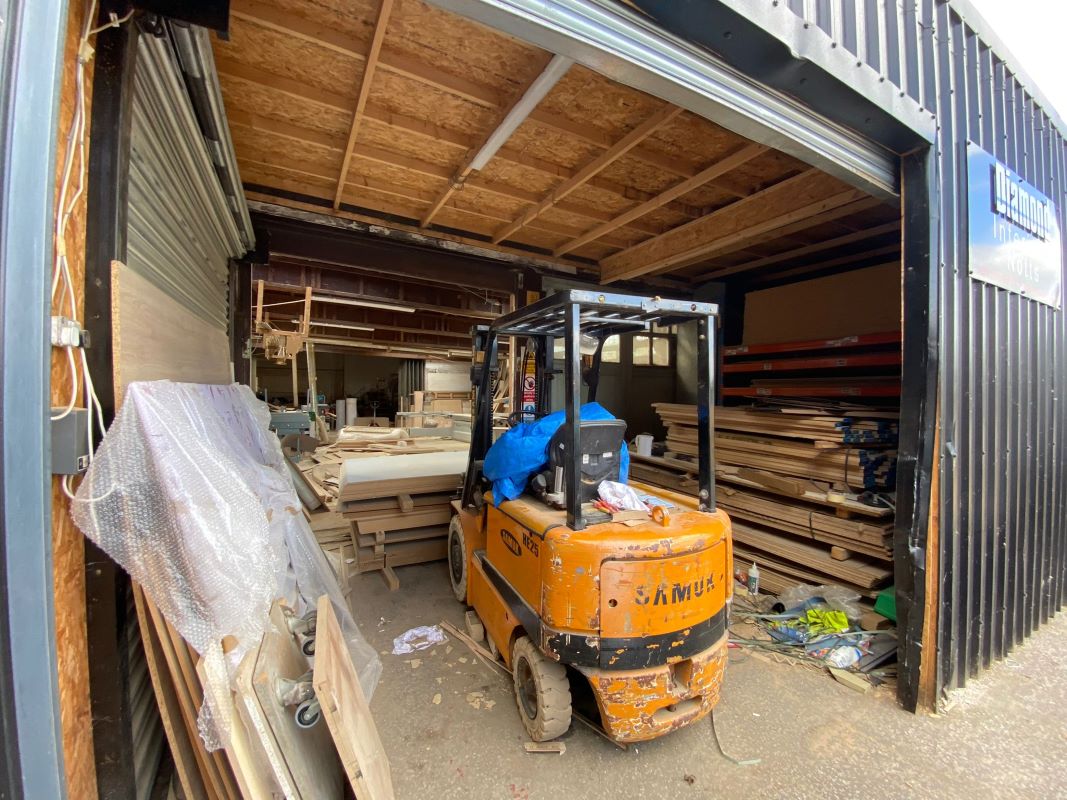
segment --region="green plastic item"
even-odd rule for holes
[[[895,586],[890,586],[879,593],[876,600],[874,608],[875,612],[895,623],[897,622],[896,600],[895,593]]]

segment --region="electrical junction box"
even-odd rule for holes
[[[88,410],[83,408],[75,408],[61,418],[51,420],[51,440],[52,474],[63,475],[76,475],[85,472],[89,465],[88,420]],[[51,408],[51,416],[55,417],[63,412],[64,408]]]

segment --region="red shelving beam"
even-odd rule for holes
[[[898,343],[902,340],[900,331],[866,334],[827,339],[764,344],[731,346],[723,348],[723,358],[751,355],[772,354],[803,351],[884,345]]]
[[[900,352],[890,352],[845,356],[835,356],[800,358],[760,360],[726,363],[722,366],[723,373],[752,373],[797,370],[808,370],[862,367],[899,366],[903,362]]]

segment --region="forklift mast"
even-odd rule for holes
[[[580,479],[579,448],[583,377],[589,388],[587,401],[595,401],[604,340],[611,336],[649,332],[653,325],[669,325],[697,320],[697,339],[698,499],[699,511],[715,511],[713,422],[716,352],[716,304],[579,290],[568,290],[554,294],[472,330],[473,347],[472,384],[477,388],[472,420],[469,462],[461,502],[466,509],[481,504],[484,490],[484,460],[493,442],[493,393],[498,374],[499,338],[509,335],[534,341],[537,364],[537,418],[549,414],[551,401],[548,387],[553,363],[554,338],[565,339],[564,483],[568,526],[574,531],[585,528],[579,488]],[[582,376],[582,336],[591,337],[595,344],[591,366]]]

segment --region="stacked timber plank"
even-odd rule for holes
[[[866,489],[886,489],[895,486],[896,450],[887,446],[896,442],[896,421],[863,419],[824,415],[812,415],[806,418],[774,411],[716,409],[714,442],[717,462],[755,468]],[[667,429],[667,450],[692,458],[698,455],[695,406],[655,403],[653,405]],[[773,434],[763,437],[754,432]]]
[[[791,406],[786,408],[714,409],[717,505],[727,510],[733,522],[736,561],[759,564],[765,587],[776,592],[794,583],[837,583],[871,598],[892,579],[892,513],[887,505],[870,502],[870,492],[893,489],[895,477],[897,422],[892,412],[872,412],[872,417]],[[668,430],[665,455],[658,457],[632,457],[633,479],[692,493],[696,492],[696,407],[658,402],[654,406]]]
[[[357,573],[379,570],[392,590],[400,586],[393,567],[444,559],[446,553],[448,526],[452,515],[451,500],[457,491],[467,466],[467,454],[462,451],[397,455],[382,459],[347,460],[342,467],[338,509],[351,526]]]

